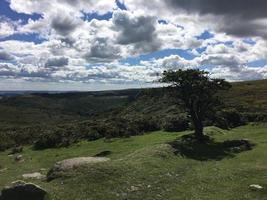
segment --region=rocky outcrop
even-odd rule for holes
[[[77,157],[75,158],[68,159],[61,161],[57,162],[49,171],[47,175],[47,180],[50,181],[61,176],[63,173],[76,167],[83,166],[83,165],[105,162],[111,159],[103,157]]]
[[[33,172],[35,173],[24,174],[21,176],[25,179],[41,179],[45,178],[45,176],[38,172]]]

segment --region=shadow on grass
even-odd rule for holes
[[[222,142],[217,142],[215,141],[211,138],[207,137],[204,141],[199,142],[201,141],[196,140],[192,134],[188,135],[185,135],[178,139],[174,141],[169,143],[175,150],[175,154],[185,157],[197,160],[205,161],[210,160],[221,160],[227,157],[232,157],[236,156],[234,155],[243,151],[251,150],[254,145],[252,143],[245,139],[235,140],[229,140]]]

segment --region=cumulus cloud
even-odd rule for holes
[[[10,19],[4,16],[1,16],[0,14],[0,38],[3,38],[11,35],[15,33],[16,33],[17,29],[20,24],[20,22],[18,21],[13,21]]]
[[[131,13],[127,11],[115,11],[112,19],[114,26],[114,28],[118,33],[116,40],[117,44],[126,45],[132,44],[132,53],[135,54],[137,53],[152,52],[159,49],[162,44],[157,36],[156,27],[156,17],[142,14],[140,13]]]
[[[56,16],[54,16],[51,22],[51,26],[55,31],[61,35],[67,35],[72,32],[78,27],[81,22],[82,21],[70,15],[67,15],[63,16],[58,13]]]
[[[80,12],[80,10],[84,10],[86,12],[97,12],[101,14],[105,13],[112,10],[112,9],[116,6],[115,1],[97,0],[89,0],[91,1],[83,0],[56,0],[52,1],[48,0],[32,0],[28,1],[14,0],[10,0],[10,8],[19,13],[34,14],[32,13],[46,14],[55,10],[59,8],[65,11],[66,12],[73,11]]]
[[[163,70],[169,69],[206,68],[216,77],[226,78],[230,80],[258,79],[267,77],[267,67],[249,67],[248,63],[267,58],[266,4],[264,0],[234,0],[230,2],[222,0],[173,0],[167,1],[153,0],[149,1],[137,0],[119,0],[126,5],[127,10],[120,10],[115,1],[99,0],[32,0],[28,1],[10,0],[10,7],[16,12],[30,15],[34,13],[41,14],[38,19],[30,19],[22,22],[0,17],[0,76],[31,81],[84,82],[118,83],[131,82],[152,82],[157,79]],[[30,37],[33,33],[44,40],[40,43],[7,39],[6,37],[15,34],[23,34]],[[172,55],[168,53],[170,49],[181,49],[192,54],[188,60],[185,55],[179,54]],[[100,16],[111,12],[110,18],[104,20],[93,18],[92,20],[84,19],[84,15]],[[121,62],[121,59],[133,58],[137,60],[134,64]],[[207,38],[200,37],[205,32],[212,33],[213,37]],[[142,60],[144,54],[148,54],[149,59]],[[157,56],[153,57],[154,51]]]
[[[235,0],[231,1],[223,0],[177,0],[162,1],[154,0],[147,2],[139,0],[124,0],[125,4],[129,6],[130,9],[144,9],[151,12],[160,14],[164,18],[175,21],[183,16],[190,16],[192,23],[192,19],[197,16],[200,17],[199,23],[204,24],[210,27],[215,27],[217,31],[225,32],[232,35],[244,37],[251,36],[260,36],[267,39],[266,30],[267,32],[266,24],[266,20],[267,16],[266,12],[267,8],[267,2],[264,0]],[[209,25],[206,24],[207,21],[211,24]]]
[[[111,44],[108,38],[95,38],[92,42],[91,47],[89,52],[85,54],[85,57],[87,61],[92,62],[110,62],[120,57],[120,49],[118,46]]]
[[[137,16],[133,15],[126,11],[118,11],[113,14],[113,22],[115,26],[115,27],[119,32],[118,39],[117,37],[117,42],[120,44],[128,44],[147,41],[151,41],[156,37],[155,32],[155,30],[156,18],[152,16],[142,16],[144,15]]]
[[[62,57],[58,58],[50,58],[46,61],[45,66],[48,67],[53,66],[60,67],[68,65],[68,58]]]
[[[10,61],[13,60],[13,56],[7,52],[2,50],[2,52],[0,49],[0,60],[6,61]]]

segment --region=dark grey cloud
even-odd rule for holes
[[[103,38],[99,37],[94,39],[91,45],[90,51],[85,55],[86,60],[90,62],[100,62],[98,63],[105,62],[110,62],[120,57],[120,48],[110,43],[108,38]]]
[[[131,18],[127,12],[116,12],[113,17],[113,22],[115,26],[115,27],[120,33],[118,39],[117,37],[117,42],[120,44],[128,44],[146,41],[152,41],[154,36],[155,36],[155,24],[156,22],[155,17],[147,16],[143,16],[133,17]]]
[[[205,55],[200,62],[201,65],[211,65],[216,66],[220,65],[227,66],[234,68],[240,65],[240,60],[236,57],[233,55],[225,55],[227,56],[221,55]]]
[[[52,19],[51,26],[58,34],[63,35],[67,35],[71,33],[73,31],[79,26],[80,22],[79,20],[74,17],[70,16],[65,16],[57,15]]]
[[[221,17],[222,20],[218,21],[218,30],[230,34],[243,37],[244,36],[260,36],[267,39],[267,28],[266,24],[267,12],[267,0],[169,0],[171,1],[166,1],[166,3],[170,9],[176,12],[178,8],[189,13],[197,13],[201,15],[207,15],[207,14]],[[261,19],[263,21],[256,21]]]
[[[132,15],[127,12],[121,11],[119,11],[114,13],[113,18],[114,29],[118,31],[119,33],[116,39],[116,43],[123,45],[129,45],[129,44],[133,45],[133,49],[131,50],[133,54],[140,53],[152,52],[157,50],[161,47],[161,43],[157,36],[156,29],[156,17],[150,16],[141,15],[139,16]]]
[[[267,15],[267,1],[265,0],[171,0],[165,2],[170,5],[169,6],[173,8],[178,7],[183,9],[189,12],[197,12],[201,14],[227,15],[232,15],[241,16],[249,19],[266,17]]]
[[[4,77],[15,76],[16,74],[15,69],[10,66],[9,65],[9,64],[4,63],[0,63],[0,77]]]
[[[0,60],[6,61],[10,61],[13,60],[13,56],[7,52],[2,50],[1,52],[0,50]]]
[[[51,58],[46,61],[45,66],[46,67],[54,66],[56,67],[60,67],[68,65],[68,58],[62,57],[58,58]]]

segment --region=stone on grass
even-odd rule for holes
[[[263,189],[263,187],[257,184],[251,184],[249,187],[250,189],[255,190],[259,190]]]
[[[91,164],[103,162],[110,160],[109,158],[101,157],[77,157],[75,158],[68,159],[61,161],[60,161],[54,164],[54,166],[48,171],[47,176],[47,180],[50,181],[61,176],[63,172],[65,172],[74,168],[77,167],[89,164]]]
[[[136,191],[140,189],[136,186],[131,186],[130,189],[130,191]]]
[[[40,170],[41,172],[46,171],[46,168],[41,168]]]
[[[0,168],[0,173],[7,171],[7,168],[2,168],[1,170]]]
[[[14,159],[16,162],[20,163],[24,162],[23,156],[21,155],[17,155]]]
[[[21,176],[25,179],[40,179],[38,180],[45,178],[45,176],[38,172],[33,172],[35,173],[24,174]]]
[[[16,181],[12,183],[11,186],[5,187],[2,191],[0,196],[0,200],[43,200],[45,197],[47,193],[46,191],[39,186],[32,183],[28,183],[21,181]]]

